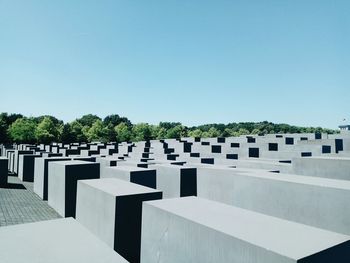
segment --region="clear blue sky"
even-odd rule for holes
[[[300,125],[336,128],[343,118],[350,120],[350,1],[328,0],[264,0],[219,1],[191,0],[126,0],[122,1],[86,0],[34,1],[0,0],[0,112],[17,112],[33,116],[51,114],[68,122],[87,113],[94,113],[102,117],[112,113],[117,113],[136,122],[179,121],[186,125],[265,120]]]

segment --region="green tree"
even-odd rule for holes
[[[78,122],[82,124],[83,128],[85,126],[88,126],[90,128],[97,120],[101,120],[101,118],[96,115],[90,114],[88,114],[83,116],[79,119],[77,119]]]
[[[183,125],[179,122],[160,122],[159,125],[160,128],[164,128],[164,129],[168,130],[175,127],[181,125],[179,126]]]
[[[9,142],[8,133],[7,135],[8,126],[6,120],[7,119],[4,119],[0,114],[0,143],[5,143]]]
[[[185,136],[186,135],[186,131],[185,127],[180,124],[178,125],[173,127],[168,130],[167,129],[166,138],[171,138],[178,139]]]
[[[77,141],[73,134],[71,129],[71,125],[68,123],[67,123],[62,126],[60,134],[60,141],[65,144],[70,143],[77,142]]]
[[[110,123],[106,125],[104,124],[103,132],[104,136],[104,137],[103,141],[106,142],[112,142],[116,141],[116,136],[117,136],[116,132],[114,128],[116,127],[111,124],[113,123]]]
[[[100,120],[96,120],[92,125],[90,129],[87,132],[87,137],[90,142],[93,141],[98,141],[107,142],[107,131],[104,126],[102,121]]]
[[[104,118],[103,122],[105,126],[110,125],[114,127],[123,122],[129,127],[133,126],[132,125],[129,119],[125,117],[121,117],[117,114],[111,114],[113,115],[109,115]]]
[[[192,130],[188,132],[188,135],[191,137],[197,138],[201,138],[203,136],[203,132],[199,129],[194,129],[196,130]]]
[[[220,131],[214,127],[211,127],[208,132],[209,137],[213,138],[214,137],[218,137],[220,135]]]
[[[23,117],[18,119],[13,123],[11,125],[9,128],[9,134],[12,140],[17,143],[33,143],[36,141],[35,132],[36,128],[36,124],[34,120],[32,119]]]
[[[152,132],[151,131],[150,125],[146,123],[140,123],[135,125],[134,125],[132,129],[132,140],[135,141],[143,141],[151,139]]]
[[[237,136],[244,135],[249,135],[250,134],[249,130],[242,128],[239,129],[237,134],[239,135]]]
[[[167,134],[167,130],[165,128],[161,127],[159,127],[156,138],[154,139],[165,139]]]
[[[81,123],[76,120],[69,124],[70,127],[71,137],[72,138],[74,142],[85,142],[87,141],[87,137],[85,135],[83,131],[83,127]]]
[[[229,128],[225,128],[223,132],[222,132],[220,136],[223,137],[228,137],[233,136],[234,132],[233,130]]]
[[[130,129],[126,123],[122,122],[123,123],[118,124],[114,129],[116,133],[116,138],[117,142],[122,142],[129,141],[131,138],[131,133]]]
[[[260,134],[261,131],[258,129],[256,128],[252,130],[251,134],[257,135]]]
[[[50,117],[45,116],[37,126],[35,132],[35,136],[38,142],[48,144],[55,141],[58,141],[59,135],[59,126],[56,126],[53,121]]]
[[[8,126],[9,126],[17,120],[17,119],[25,117],[21,114],[9,114],[9,115],[6,113],[4,113],[6,117],[6,119],[5,117]]]

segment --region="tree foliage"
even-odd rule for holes
[[[119,142],[129,141],[131,138],[131,131],[128,125],[124,122],[123,122],[121,123],[120,123],[116,126],[115,126],[114,130],[116,134],[116,141]]]
[[[11,124],[9,128],[9,133],[10,137],[14,142],[19,143],[32,143],[36,142],[35,132],[36,130],[36,122],[31,118],[27,118],[23,117],[23,118],[16,119],[16,121]]]
[[[146,123],[132,124],[130,120],[125,117],[121,117],[117,114],[108,115],[103,120],[96,115],[90,114],[85,115],[71,122],[66,123],[52,116],[45,115],[33,118],[27,118],[20,114],[16,114],[0,113],[0,143],[9,143],[13,142],[24,143],[50,143],[56,141],[60,141],[66,143],[99,141],[103,142],[114,141],[120,142],[127,141],[141,141],[153,139],[166,139],[186,137],[226,137],[252,134],[257,135],[263,135],[273,133],[314,133],[318,132],[329,133],[334,133],[338,131],[316,127],[299,127],[286,124],[275,124],[267,121],[261,122],[244,122],[224,124],[208,124],[197,126],[187,127],[178,122],[160,122],[159,125],[151,125]]]
[[[46,116],[42,118],[40,122],[37,126],[35,130],[35,136],[38,142],[48,144],[55,141],[58,141],[60,137],[60,125],[57,124],[61,123],[57,121],[54,123],[55,120],[49,117],[50,116]]]

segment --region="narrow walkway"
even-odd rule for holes
[[[0,188],[0,227],[10,225],[28,223],[33,222],[54,219],[62,217],[44,201],[38,196],[33,192],[33,183],[21,182],[16,176],[9,175],[8,180],[8,186],[5,188]]]

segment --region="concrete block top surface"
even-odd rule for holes
[[[318,160],[333,160],[344,161],[348,161],[350,164],[350,157],[340,156],[336,156],[332,155],[334,156],[313,156],[301,158],[302,157],[296,158],[295,159],[309,160],[307,159]]]
[[[25,262],[46,263],[75,263],[79,262],[90,263],[127,263],[127,261],[88,231],[72,218],[61,219],[18,225],[0,228],[0,258],[2,263],[21,263]]]
[[[85,161],[73,160],[70,160],[66,161],[62,161],[51,163],[55,165],[67,166],[84,165],[98,165],[98,163],[89,162]]]
[[[77,183],[80,184],[85,184],[98,189],[107,193],[114,196],[123,196],[128,195],[145,194],[149,193],[162,192],[151,188],[132,183],[126,181],[113,178],[104,178],[102,179],[81,180]]]
[[[325,187],[338,188],[336,189],[350,190],[350,181],[348,180],[331,179],[327,178],[306,176],[279,173],[277,174],[262,170],[258,169],[253,169],[245,168],[247,169],[240,168],[236,168],[220,167],[216,166],[212,167],[209,166],[204,168],[200,167],[198,169],[199,174],[204,170],[212,171],[212,173],[219,173],[221,169],[221,171],[227,171],[227,173],[232,173],[232,176],[237,175],[241,175],[254,177],[264,179],[268,179],[287,182],[294,183],[310,185]]]
[[[156,169],[150,169],[138,167],[130,166],[117,166],[115,167],[108,167],[107,169],[119,170],[120,171],[130,172],[145,171],[149,171],[154,170]]]
[[[196,197],[182,197],[184,198],[167,199],[145,202],[143,206],[152,206],[165,211],[169,212],[178,216],[222,233],[247,242],[293,259],[299,259],[305,257],[305,255],[311,255],[340,244],[350,240],[349,236],[344,235],[281,219],[254,212],[236,207]]]
[[[188,166],[186,165],[181,166],[177,165],[173,165],[169,163],[163,163],[161,164],[156,164],[153,166],[151,167],[154,167],[156,169],[160,168],[169,169],[177,170],[188,169],[193,169],[197,167],[191,167],[189,164]]]
[[[48,157],[44,156],[45,157],[42,157],[38,160],[42,159],[40,160],[47,160],[54,161],[58,160],[57,161],[61,160],[68,161],[72,159],[69,157],[61,157],[59,156],[55,157],[57,156],[52,157]]]

